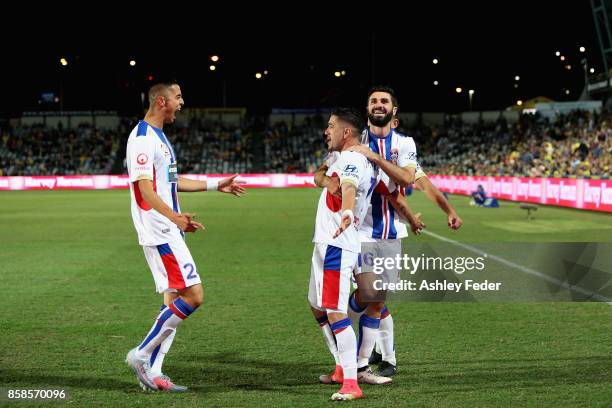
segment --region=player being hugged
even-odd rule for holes
[[[328,175],[340,177],[341,197],[330,194],[327,189],[323,189],[319,200],[313,241],[314,247],[308,296],[312,311],[322,330],[327,344],[334,352],[337,366],[342,368],[343,376],[341,389],[332,395],[331,400],[352,400],[362,397],[362,392],[357,382],[357,343],[356,336],[347,313],[352,271],[357,266],[360,250],[360,243],[358,229],[366,213],[372,191],[377,181],[377,173],[374,167],[363,154],[348,150],[360,143],[361,130],[365,124],[358,111],[347,108],[338,108],[332,112],[325,132],[326,142],[330,151],[340,151],[338,160],[328,170]]]

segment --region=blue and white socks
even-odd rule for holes
[[[320,327],[324,337],[326,345],[327,345],[330,352],[333,356],[336,364],[336,366],[340,365],[338,354],[338,349],[336,344],[336,340],[329,323],[327,315],[324,315],[316,319]]]
[[[155,323],[143,341],[139,346],[136,355],[141,358],[145,357],[151,359],[154,352],[169,336],[173,336],[179,324],[196,310],[181,298],[177,298],[167,307],[162,308],[157,318]],[[172,340],[164,347],[160,347],[154,360],[160,357],[159,353],[166,353],[170,347]]]
[[[359,321],[359,339],[358,344],[357,367],[360,369],[368,366],[368,361],[378,337],[381,320],[380,318],[372,317],[362,314]]]
[[[331,324],[331,328],[335,335],[337,345],[339,361],[343,369],[344,376],[344,380],[357,380],[357,363],[356,359],[357,347],[357,342],[355,333],[351,325],[351,321],[348,317],[346,318]]]
[[[394,328],[393,319],[386,305],[381,312],[381,316],[379,334],[376,344],[380,346],[380,352],[383,361],[386,361],[393,365],[397,365],[394,344]]]

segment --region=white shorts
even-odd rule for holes
[[[362,242],[362,252],[357,266],[355,267],[353,272],[354,278],[361,273],[373,271],[373,263],[374,258],[395,258],[396,255],[401,254],[402,246],[401,239],[391,239],[387,240],[381,239],[377,239],[373,242]],[[400,272],[397,268],[397,265],[393,264],[391,268],[384,268],[384,276],[381,277],[385,283],[396,283],[400,281]],[[357,283],[355,279],[353,279],[353,284],[354,288],[357,288]]]
[[[347,313],[351,275],[358,262],[358,253],[353,252],[346,250],[327,244],[315,243],[313,253],[308,298],[311,306],[319,310],[335,313]]]
[[[143,246],[144,254],[153,276],[158,293],[168,292],[172,292],[201,283],[200,277],[195,264],[188,248],[183,240],[175,240],[168,243],[155,246]]]

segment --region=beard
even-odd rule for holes
[[[371,124],[377,127],[383,127],[385,126],[391,121],[393,114],[392,112],[388,113],[384,116],[385,117],[379,118],[370,113],[368,114],[368,118]]]

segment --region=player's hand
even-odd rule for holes
[[[233,175],[233,176],[220,180],[218,186],[218,190],[225,193],[232,194],[239,197],[246,192],[243,186],[241,185],[247,183],[243,180],[235,180],[240,175],[238,174]]]
[[[338,197],[342,197],[342,194],[340,185],[340,181],[339,177],[329,177],[328,180],[326,187],[329,193],[333,195]]]
[[[372,151],[367,145],[363,145],[359,144],[359,145],[352,146],[349,150],[363,154],[368,159],[372,161],[374,161],[378,154]]]
[[[192,219],[196,216],[195,212],[194,214],[187,213],[177,214],[177,215],[173,221],[182,231],[187,232],[194,232],[198,229],[204,229],[204,225]]]
[[[414,215],[414,219],[410,221],[411,231],[416,235],[420,235],[423,229],[427,228],[426,227],[425,223],[422,221],[421,217],[421,213],[418,213]]]
[[[453,213],[448,216],[448,227],[454,230],[457,230],[462,226],[463,222],[461,218],[455,213]]]
[[[340,226],[336,231],[333,236],[334,239],[341,235],[352,223],[352,218],[348,215],[343,215]]]
[[[196,218],[196,213],[192,213],[192,214],[188,213],[184,213],[184,215],[188,217],[189,221],[189,223],[187,227],[184,231],[185,232],[194,232],[198,229],[205,229],[205,227],[201,223],[194,220],[195,216]]]

